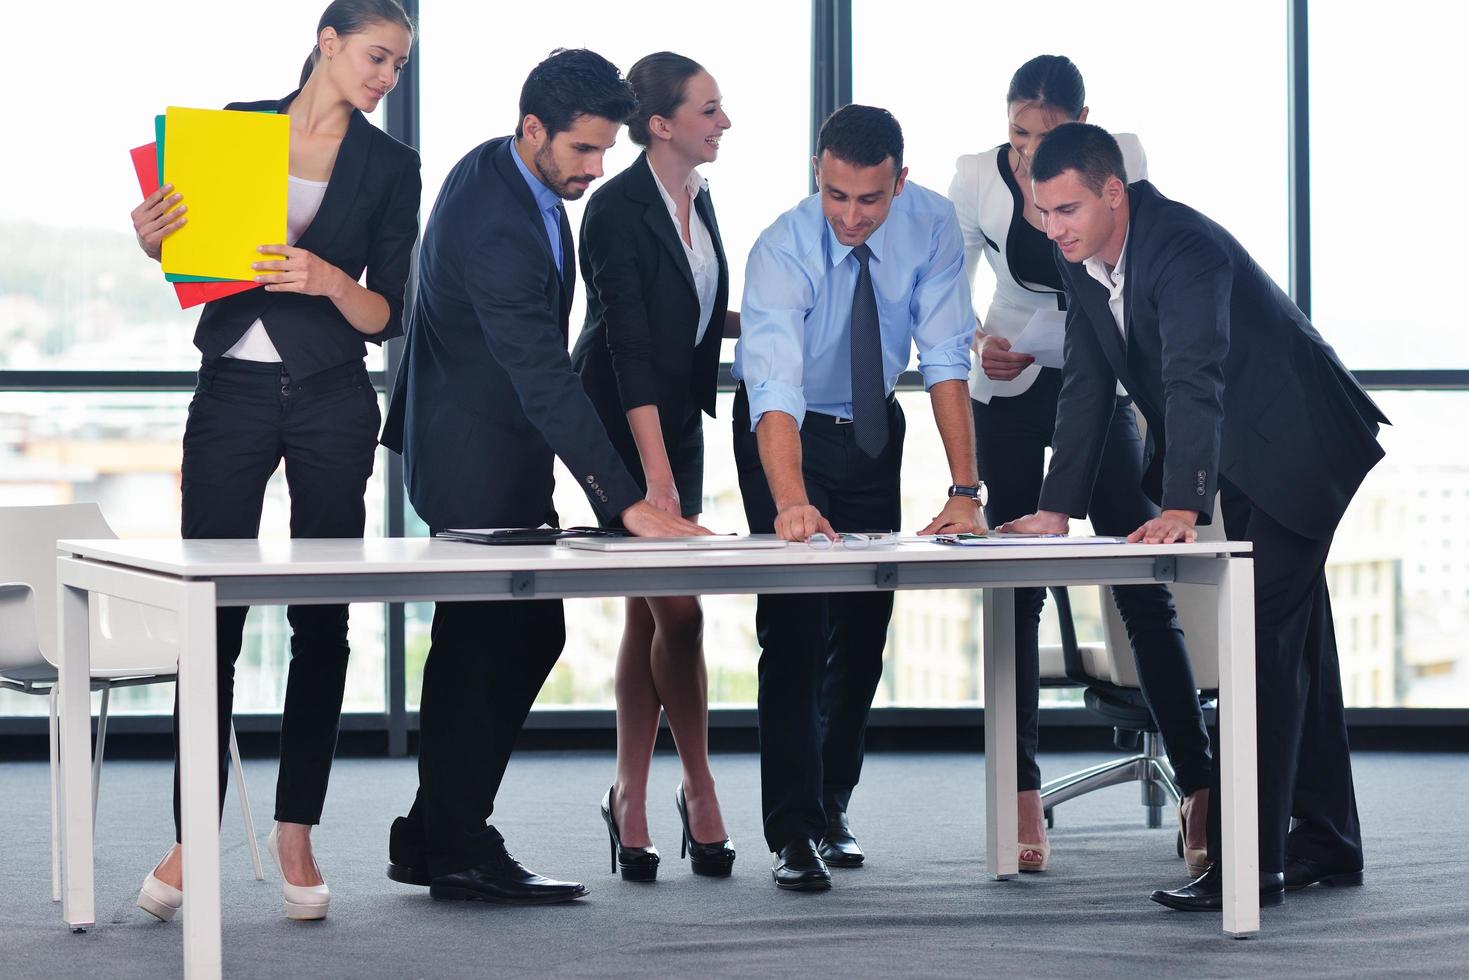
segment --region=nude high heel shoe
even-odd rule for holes
[[[163,882],[150,871],[143,883],[136,901],[137,906],[164,923],[171,921],[181,908],[183,899],[182,891]]]
[[[1187,821],[1181,801],[1177,809],[1180,828],[1177,840],[1177,853],[1185,859],[1187,872],[1191,879],[1197,878],[1202,875],[1215,863],[1207,857],[1207,848],[1193,848],[1187,846]]]
[[[278,824],[272,828],[267,840],[268,849],[282,874],[282,888],[287,918],[294,920],[317,920],[326,917],[330,903],[330,892],[327,885],[305,886],[293,884],[286,879],[281,864],[278,852]]]
[[[1022,841],[1018,843],[1019,852],[1018,867],[1020,872],[1035,873],[1047,871],[1051,848],[1048,840],[1037,843],[1031,843]],[[1040,860],[1027,860],[1024,856],[1027,852],[1032,852],[1040,854]]]

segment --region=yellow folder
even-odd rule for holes
[[[261,245],[286,242],[289,159],[289,116],[249,112],[168,107],[166,111],[167,147],[164,182],[172,183],[188,208],[188,223],[162,242],[162,269],[166,273],[248,280],[258,274],[250,264],[265,258],[255,250]]]

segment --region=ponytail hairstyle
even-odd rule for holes
[[[1078,119],[1085,105],[1085,86],[1080,71],[1068,57],[1053,55],[1040,55],[1024,63],[1012,77],[1006,98],[1007,104],[1026,103],[1060,112],[1073,121]]]
[[[627,79],[636,94],[639,108],[627,122],[630,140],[640,146],[647,148],[651,141],[649,122],[653,116],[671,118],[686,98],[686,81],[705,70],[698,63],[684,56],[665,51],[648,55],[638,60],[628,72]]]
[[[415,26],[398,0],[333,0],[322,14],[316,32],[318,40],[322,31],[328,27],[333,28],[338,36],[344,36],[360,32],[375,23],[395,24],[405,29],[411,37],[415,34]],[[303,88],[321,57],[319,44],[314,47],[304,63],[298,86]]]

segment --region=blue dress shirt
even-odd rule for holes
[[[519,153],[517,140],[511,149],[511,156],[530,189],[540,212],[549,240],[550,246],[559,274],[563,274],[563,256],[560,227],[560,214],[561,200],[557,194],[549,188],[526,166]]]
[[[820,195],[812,195],[787,212],[761,234],[748,258],[741,321],[732,374],[746,385],[753,431],[763,413],[774,410],[790,414],[800,426],[807,411],[851,419],[850,317],[858,269],[851,247],[839,243],[822,213]],[[909,181],[894,202],[889,215],[867,241],[872,251],[870,271],[879,312],[886,392],[891,394],[915,347],[926,390],[941,381],[968,379],[971,340],[975,324],[965,272],[963,239],[953,206],[945,197]]]

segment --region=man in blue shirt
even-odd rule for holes
[[[814,164],[819,191],[777,219],[759,238],[748,260],[742,319],[733,372],[738,381],[733,440],[749,530],[795,541],[875,530],[896,531],[900,524],[899,474],[905,423],[893,391],[914,347],[951,468],[948,502],[922,533],[984,530],[966,381],[974,320],[964,270],[963,242],[952,205],[939,194],[906,181],[901,129],[890,113],[852,104],[828,117],[820,132]],[[761,596],[757,604],[757,630],[761,647],[759,701],[764,825],[779,888],[823,891],[832,884],[827,865],[859,866],[865,857],[847,823],[846,808],[861,769],[866,719],[881,673],[892,593]]]

